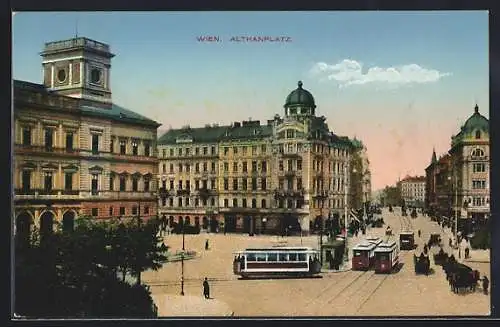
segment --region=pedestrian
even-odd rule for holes
[[[421,235],[421,230],[418,230],[418,236],[420,239]]]
[[[488,295],[489,280],[488,279],[485,275],[482,280],[483,290],[484,294],[487,295]]]
[[[470,251],[468,247],[466,248],[465,249],[465,259],[468,259],[470,254]]]
[[[206,239],[205,246],[205,250],[208,250],[209,248],[209,241],[210,240]]]
[[[203,292],[205,299],[210,299],[210,289],[209,284],[206,276],[205,279],[203,283]]]

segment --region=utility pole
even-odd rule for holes
[[[344,200],[345,204],[344,205],[344,216],[345,222],[344,220],[345,226],[345,251],[344,258],[345,256],[345,261],[348,262],[348,252],[349,254],[348,245],[348,215],[348,211],[347,207],[348,203],[347,204],[348,198],[348,186],[347,179],[348,167],[347,167],[349,159],[348,155],[348,159],[344,167]]]
[[[183,218],[182,223],[182,243],[181,262],[181,291],[180,295],[184,296],[184,260],[185,242],[185,230],[184,225],[185,227],[185,222]]]

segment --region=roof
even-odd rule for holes
[[[193,143],[203,143],[218,142],[230,126],[206,126],[208,127],[196,128],[192,128],[190,127],[178,129],[172,129],[163,134],[158,140],[158,145],[167,144],[175,144],[178,138],[191,138]]]
[[[14,91],[26,91],[29,93],[23,94],[14,93],[14,97],[19,97],[15,100],[22,100],[24,96],[29,97],[30,93],[35,94],[42,94],[45,96],[40,98],[35,98],[34,102],[40,105],[44,105],[48,108],[53,107],[53,103],[46,100],[55,99],[65,99],[70,100],[71,104],[76,106],[71,111],[77,110],[80,113],[86,116],[94,116],[117,121],[124,123],[143,124],[156,127],[162,125],[157,122],[130,110],[113,103],[111,107],[107,106],[102,106],[99,102],[93,101],[83,101],[80,99],[62,95],[60,95],[47,89],[44,85],[25,81],[14,80]],[[70,109],[64,104],[59,107],[56,104],[56,109]],[[61,102],[53,102],[57,104]]]
[[[420,182],[424,182],[426,181],[426,177],[424,176],[407,176],[399,182],[403,183],[407,182],[411,183],[412,182],[416,183],[415,182],[419,183]]]
[[[297,89],[294,90],[287,96],[284,107],[304,106],[316,108],[315,102],[314,98],[310,92],[302,88],[303,83],[299,80]]]
[[[247,126],[231,127],[227,129],[221,139],[222,140],[257,139],[260,139],[270,137],[273,135],[273,131],[272,126],[266,125],[251,125]]]
[[[479,108],[476,103],[476,105],[474,109],[474,113],[469,117],[461,128],[459,133],[452,137],[452,147],[459,142],[465,137],[469,136],[477,130],[485,132],[489,132],[489,120],[485,117],[479,113]]]

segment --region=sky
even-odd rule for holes
[[[288,94],[296,88],[299,79],[315,98],[318,116],[324,115],[330,128],[335,134],[359,138],[366,145],[372,172],[372,188],[376,190],[392,184],[407,175],[424,175],[434,147],[438,156],[448,151],[452,135],[457,133],[477,103],[482,114],[489,118],[488,13],[483,11],[427,12],[365,12],[47,12],[43,13],[25,12],[13,14],[13,78],[42,84],[41,51],[45,42],[69,39],[77,35],[109,44],[115,56],[112,61],[111,82],[113,102],[160,122],[159,135],[170,127],[179,128],[185,125],[200,127],[208,123],[230,124],[235,121],[257,119],[264,123],[276,114],[284,115],[283,105]],[[244,36],[267,38],[259,42],[247,41]],[[206,41],[208,36],[217,37],[217,42]]]

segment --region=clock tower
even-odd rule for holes
[[[43,63],[44,85],[52,92],[67,96],[100,102],[105,106],[112,104],[110,82],[110,78],[111,58],[115,57],[110,51],[109,45],[86,38],[82,37],[78,37],[72,39],[46,43],[42,53]]]

